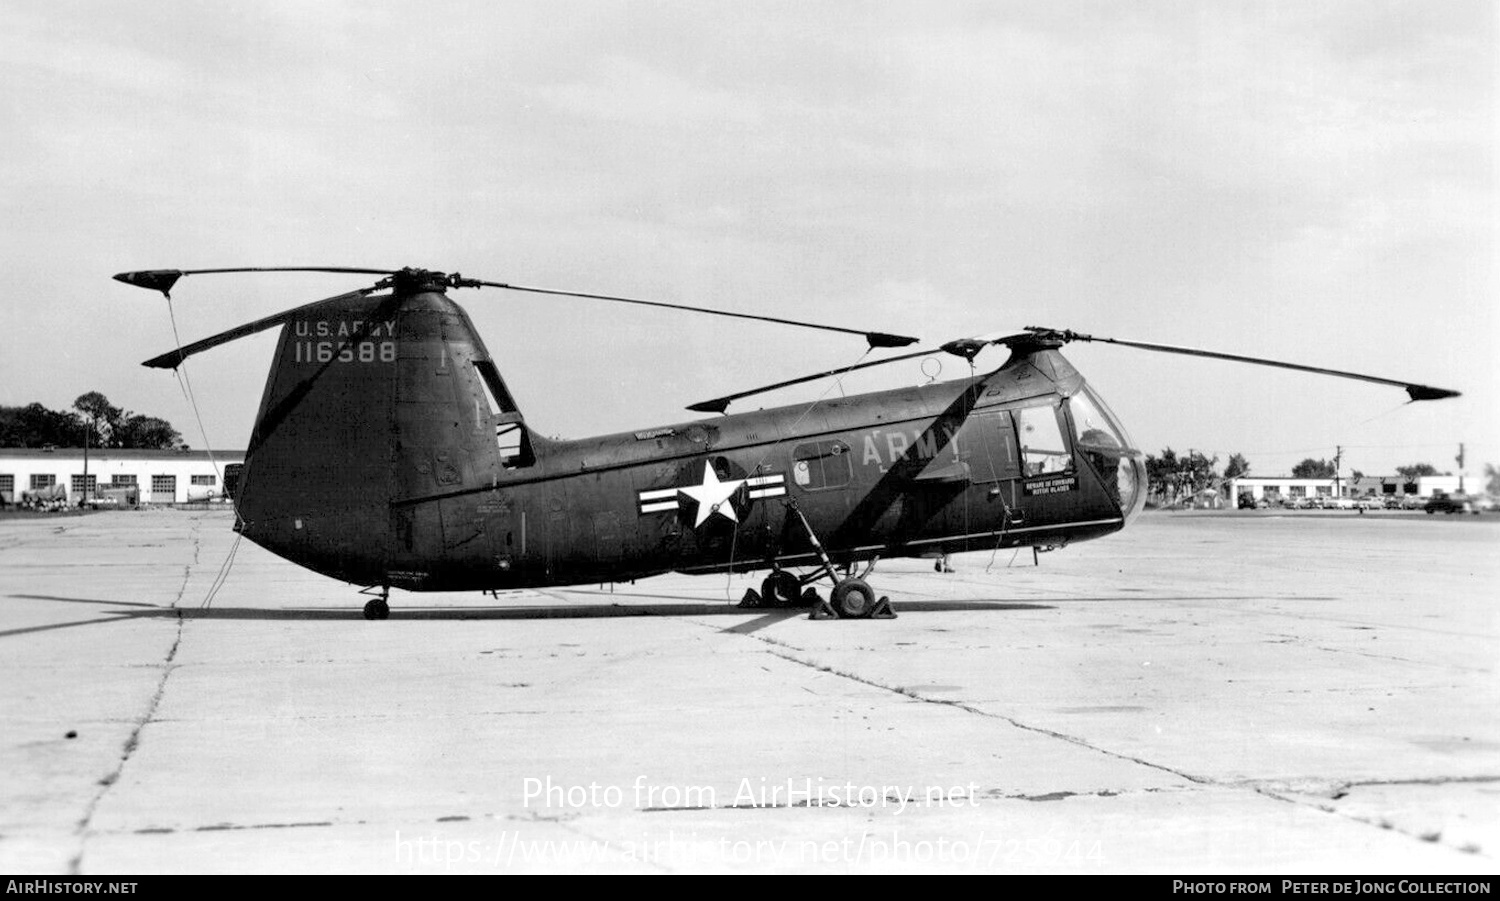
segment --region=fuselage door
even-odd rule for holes
[[[1010,412],[1003,410],[974,412],[962,424],[953,441],[960,462],[967,464],[969,481],[976,484],[983,484],[1018,478],[1020,471],[1015,432],[1012,425]]]

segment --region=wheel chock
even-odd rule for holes
[[[741,608],[760,608],[765,606],[761,595],[753,589],[747,589],[744,596],[737,606]]]
[[[827,600],[821,598],[817,598],[808,617],[809,620],[820,620],[835,619],[839,617]]]
[[[888,596],[881,596],[877,602],[869,618],[874,619],[894,619],[898,617],[891,607]]]

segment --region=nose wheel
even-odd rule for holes
[[[380,596],[369,601],[364,605],[363,612],[364,618],[368,620],[384,620],[388,618],[390,611],[388,603],[389,586],[381,586],[380,591]],[[366,593],[374,589],[365,589]]]

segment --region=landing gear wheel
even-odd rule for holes
[[[837,615],[842,618],[869,618],[875,610],[876,599],[873,591],[867,583],[857,578],[846,578],[838,583],[833,589],[830,595],[830,604]]]
[[[389,614],[389,608],[387,602],[383,599],[375,599],[366,603],[363,610],[364,616],[368,620],[384,620],[388,618]]]
[[[801,602],[802,587],[797,575],[785,570],[776,570],[766,577],[762,585],[762,595],[771,606],[783,607],[798,606]]]

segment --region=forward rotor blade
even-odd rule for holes
[[[187,345],[146,361],[142,365],[153,368],[177,368],[187,357],[237,339],[251,335],[282,324],[313,307],[323,304],[362,297],[374,293],[379,288],[369,287],[313,302],[239,326]]]
[[[1070,331],[1035,327],[1028,327],[1028,331],[1040,337],[1052,337],[1065,341],[1084,341],[1114,344],[1154,351],[1225,360],[1312,373],[1398,387],[1406,391],[1413,402],[1457,397],[1462,394],[1457,391],[1369,375],[1241,355],[1170,345],[1093,336]]]
[[[1020,331],[1000,331],[949,341],[941,346],[941,350],[964,358],[971,361],[988,346],[1009,343],[1016,339],[1032,337],[1032,333],[1024,330]]]
[[[723,413],[733,401],[747,397],[850,372],[895,362],[933,355],[943,352],[962,357],[971,362],[985,348],[994,344],[1006,343],[1015,339],[1032,337],[1032,332],[1011,330],[959,339],[945,343],[940,348],[915,352],[830,370],[753,389],[690,405],[686,408],[693,411]]]
[[[600,294],[557,290],[470,279],[461,279],[461,284],[492,287],[521,292],[587,299],[702,313],[719,316],[775,323],[800,327],[858,335],[864,337],[871,348],[903,347],[916,343],[918,338],[806,322],[775,317],[734,312],[694,306]]]
[[[779,389],[872,367],[934,354],[938,350],[925,350],[843,367],[785,381],[689,405],[687,409],[699,412],[723,413],[731,402],[739,399]]]

